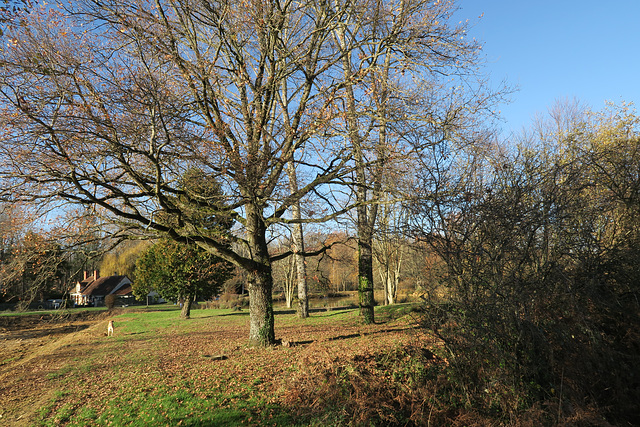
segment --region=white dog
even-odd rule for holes
[[[114,334],[114,323],[111,319],[108,323],[107,332],[107,336],[113,336]]]

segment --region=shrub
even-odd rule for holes
[[[241,308],[245,308],[249,306],[249,302],[248,298],[242,295],[231,293],[224,293],[216,300],[206,301],[206,308],[225,309],[233,309],[236,307]]]
[[[117,300],[117,296],[114,294],[110,294],[105,296],[105,304],[109,311],[112,311],[114,308]]]
[[[406,426],[490,424],[488,416],[470,406],[457,384],[450,379],[449,360],[435,354],[424,346],[416,345],[365,355],[359,355],[347,360],[341,359],[326,360],[322,362],[305,362],[297,376],[292,381],[284,400],[285,404],[300,417],[332,425]],[[540,417],[534,416],[537,422]]]

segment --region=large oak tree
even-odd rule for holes
[[[366,82],[376,82],[383,73],[407,70],[419,75],[421,68],[393,58],[413,58],[417,40],[425,53],[442,38],[440,32],[416,32],[414,23],[433,23],[438,31],[440,1],[435,3],[436,13],[430,14],[427,2],[413,7],[410,2],[285,0],[206,1],[202,0],[84,0],[34,7],[18,25],[4,32],[0,57],[0,187],[2,200],[37,202],[73,212],[67,203],[91,207],[77,212],[103,218],[103,229],[166,235],[177,241],[192,242],[247,271],[250,297],[250,342],[260,345],[274,343],[271,262],[303,250],[299,244],[290,252],[271,257],[267,248],[272,228],[330,220],[359,206],[359,212],[377,202],[365,192],[381,188],[371,176],[391,158],[385,147],[369,143],[377,139],[386,145],[391,121],[403,122],[396,130],[421,121],[440,128],[457,109],[447,109],[444,122],[434,114],[413,115],[392,114],[388,94],[412,79],[396,79],[394,85],[368,92]],[[196,169],[220,185],[225,197],[189,190],[182,181],[186,172]],[[212,215],[236,222],[234,233],[224,233],[203,223],[194,206],[210,209]],[[370,233],[375,215],[368,214],[357,226],[367,240],[360,248],[370,254]],[[435,85],[417,85],[410,93],[430,92]],[[356,181],[356,197],[340,189]],[[372,291],[371,268],[361,288]],[[385,102],[354,102],[370,94]],[[314,200],[321,202],[318,209],[299,209]],[[406,105],[428,105],[414,97]],[[372,320],[372,297],[365,304]],[[366,123],[368,128],[358,135],[355,128]]]
[[[5,32],[0,60],[2,140],[2,198],[11,201],[22,199],[43,203],[68,202],[93,206],[93,212],[121,229],[163,233],[176,240],[194,242],[247,271],[250,296],[250,342],[261,345],[274,343],[271,265],[267,244],[269,227],[290,222],[289,209],[304,197],[319,197],[327,201],[327,209],[308,216],[305,220],[322,221],[349,209],[348,203],[339,205],[332,195],[332,187],[350,167],[350,152],[342,144],[319,135],[335,117],[332,113],[342,81],[334,77],[333,68],[342,55],[331,40],[332,29],[351,11],[349,7],[334,8],[324,2],[204,1],[144,1],[134,2],[82,0],[69,6],[61,4],[36,9],[23,19],[28,23]],[[239,225],[235,232],[224,239],[188,214],[193,205],[217,206]],[[189,193],[181,186],[181,177],[194,166],[220,183],[226,196],[223,204],[208,199],[206,194]],[[286,165],[292,162],[306,171],[298,181],[298,189],[291,193],[286,181]],[[247,252],[234,251],[229,239],[236,239]]]

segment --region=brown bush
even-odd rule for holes
[[[105,304],[109,311],[112,311],[114,308],[117,300],[117,296],[114,294],[110,294],[105,296]]]
[[[226,309],[243,308],[248,307],[249,302],[247,297],[238,294],[228,293],[223,293],[217,300],[207,301],[205,304],[205,308],[212,309]]]
[[[400,425],[405,426],[483,424],[469,420],[479,420],[478,415],[455,402],[457,397],[442,392],[447,388],[445,370],[447,362],[427,349],[416,346],[412,346],[374,354],[356,356],[348,360],[338,359],[304,363],[296,378],[290,382],[291,386],[284,399],[285,405],[302,417],[306,416],[333,425]]]
[[[284,405],[303,421],[307,419],[327,425],[415,426],[485,426],[504,425],[526,427],[545,425],[580,425],[609,426],[602,408],[577,401],[568,391],[568,385],[562,390],[555,390],[544,399],[532,401],[524,388],[510,382],[508,374],[497,369],[485,372],[481,370],[493,368],[480,360],[453,360],[451,356],[438,355],[420,344],[349,358],[327,358],[323,360],[303,361],[297,374],[288,382],[289,386],[283,398]],[[473,388],[482,381],[486,381],[483,388]],[[466,373],[466,377],[460,377],[461,370]],[[442,346],[434,346],[440,351],[444,351]]]

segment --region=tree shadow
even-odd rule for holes
[[[326,341],[334,341],[350,339],[354,338],[374,335],[378,335],[393,332],[402,332],[407,331],[414,328],[409,326],[402,328],[393,328],[385,329],[369,332],[354,333],[350,334],[340,335],[332,337],[327,338]],[[287,341],[289,346],[294,346],[309,345],[317,340],[305,340],[303,341]]]
[[[324,307],[310,308],[308,313],[337,312],[332,314],[328,314],[327,316],[332,316],[349,310],[353,310],[358,308],[358,306],[350,305],[351,306],[329,307]],[[278,309],[273,311],[276,315],[283,314],[296,314],[298,310],[292,309]]]
[[[236,316],[248,316],[250,312],[246,311],[237,311],[239,312],[234,312],[225,314],[221,314],[216,316],[210,316],[213,317],[217,317]]]

